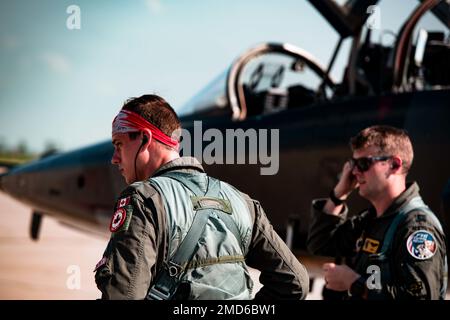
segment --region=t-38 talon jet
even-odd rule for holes
[[[271,143],[270,161],[260,159],[260,164],[253,155],[259,152],[257,145],[248,145],[243,161],[227,161],[223,164],[204,161],[208,173],[231,183],[261,202],[274,226],[294,249],[303,247],[309,219],[310,203],[313,198],[326,196],[336,182],[343,163],[350,155],[348,140],[360,130],[373,124],[388,124],[406,129],[412,138],[416,156],[409,179],[419,181],[424,199],[442,220],[450,219],[450,45],[449,39],[450,10],[448,1],[429,0],[417,1],[416,7],[395,35],[395,40],[390,46],[374,42],[367,21],[372,17],[370,9],[379,1],[352,0],[341,6],[335,1],[310,1],[341,36],[329,63],[325,68],[310,54],[302,49],[289,44],[264,43],[249,50],[237,58],[224,73],[209,84],[180,110],[183,127],[195,136],[195,127],[201,122],[202,130],[216,129],[223,133],[228,129],[244,131],[244,141],[255,132],[266,129],[279,129],[279,134]],[[49,215],[76,228],[106,235],[116,197],[125,186],[123,179],[116,168],[110,164],[113,148],[109,140],[95,145],[65,153],[52,155],[31,163],[15,167],[1,176],[0,184],[1,190],[32,207],[31,237],[37,239],[42,215]],[[343,78],[339,81],[331,79],[330,72],[344,39],[350,39],[352,44]],[[442,26],[443,31],[419,29],[419,21],[427,13],[431,13]],[[349,204],[355,210],[361,209],[365,202],[354,195]],[[203,148],[194,147],[193,155],[201,158]],[[194,141],[201,140],[205,148],[209,140],[202,136]],[[269,170],[270,174],[263,174],[262,169]],[[218,154],[227,150],[214,150]]]

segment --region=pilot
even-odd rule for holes
[[[260,282],[264,285],[255,296],[256,299],[304,299],[309,289],[309,279],[306,270],[276,233],[259,203],[230,185],[208,176],[196,158],[179,156],[180,122],[175,112],[164,99],[155,95],[144,95],[126,102],[112,123],[112,142],[115,149],[112,159],[129,186],[118,197],[110,224],[111,237],[102,258],[96,266],[95,280],[103,299],[145,299],[158,300],[181,299],[250,299],[253,295],[252,291],[253,285],[247,266],[261,270]]]
[[[444,299],[446,293],[447,273],[446,241],[440,222],[421,199],[417,182],[406,183],[406,177],[413,161],[413,150],[411,142],[405,131],[389,126],[373,126],[363,130],[351,139],[352,158],[344,164],[340,180],[331,192],[328,198],[314,200],[312,204],[312,218],[307,241],[308,248],[312,253],[327,256],[350,257],[345,264],[326,263],[323,266],[326,289],[343,292],[347,299],[386,299]],[[348,208],[345,202],[355,188],[359,188],[359,194],[372,204],[368,209],[347,219]]]

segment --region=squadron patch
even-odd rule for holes
[[[117,209],[113,216],[111,220],[110,226],[110,230],[111,232],[115,232],[119,230],[125,222],[127,217],[127,213],[125,209],[124,208],[121,208]]]
[[[425,260],[431,258],[436,253],[437,249],[437,244],[433,235],[433,234],[428,231],[424,230],[418,230],[411,234],[408,238],[406,243],[407,249],[411,256],[417,259],[421,260]]]

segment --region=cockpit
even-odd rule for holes
[[[329,62],[326,66],[305,50],[290,44],[264,43],[251,48],[238,57],[227,70],[221,74],[185,105],[181,108],[180,113],[184,120],[200,120],[206,117],[230,118],[237,121],[257,116],[263,116],[296,108],[304,108],[326,101],[335,101],[349,97],[391,94],[428,90],[450,89],[450,5],[447,1],[431,0],[419,1],[398,30],[376,30],[368,22],[376,12],[370,9],[379,1],[369,0],[351,0],[341,5],[333,1],[310,1],[341,35]],[[351,40],[347,63],[341,80],[332,79],[331,73],[336,57],[340,52],[344,40]],[[424,17],[432,16],[440,30],[423,27],[421,23]],[[385,37],[392,38],[390,43],[382,42]]]
[[[242,120],[252,116],[269,114],[292,108],[310,105],[317,101],[331,99],[335,88],[335,81],[328,76],[325,69],[311,54],[300,48],[287,44],[277,44],[266,43],[257,46],[247,51],[236,60],[227,71],[221,74],[192,99],[182,108],[181,113],[185,120],[191,116],[198,120],[204,117],[218,116],[229,117],[235,120]]]

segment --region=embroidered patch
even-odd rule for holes
[[[425,260],[431,258],[436,253],[437,249],[437,245],[434,236],[429,231],[423,230],[418,230],[411,234],[408,238],[406,243],[407,249],[411,256],[417,259],[421,260]]]
[[[133,210],[133,206],[131,205],[127,205],[126,207],[117,209],[113,216],[111,220],[110,227],[110,231],[112,232],[112,236],[119,232],[126,231],[128,230],[131,221]]]
[[[421,293],[421,292],[423,288],[422,282],[415,282],[413,283],[412,283],[407,287],[407,291],[411,293],[411,294],[415,296]]]
[[[123,198],[118,201],[118,208],[121,208],[129,204],[130,200],[130,197],[125,197],[127,198]]]
[[[118,209],[117,209],[113,216],[111,220],[110,226],[110,230],[111,232],[115,232],[119,230],[126,220],[127,214],[125,209],[124,208],[120,208]]]
[[[362,250],[369,253],[373,254],[376,253],[379,247],[380,243],[378,240],[375,240],[370,238],[366,238]]]
[[[97,263],[93,272],[96,272],[99,268],[103,266],[108,262],[108,258],[104,256],[105,257],[101,257],[103,258]]]

